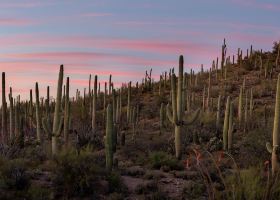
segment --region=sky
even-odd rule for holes
[[[273,42],[280,40],[280,0],[158,0],[37,0],[0,0],[0,68],[2,72],[6,72],[6,90],[12,86],[14,96],[20,94],[22,98],[28,97],[29,90],[35,88],[35,81],[39,82],[40,96],[46,96],[46,86],[50,86],[51,94],[55,95],[59,66],[64,63],[65,75],[70,77],[70,94],[74,97],[76,89],[88,88],[88,74],[97,75],[102,87],[111,73],[116,87],[131,80],[135,83],[142,80],[146,71],[153,67],[153,78],[158,79],[160,74],[172,67],[177,68],[179,55],[184,55],[185,61],[185,70],[200,69],[200,65],[204,64],[205,68],[209,67],[214,59],[221,54],[221,46],[224,38],[226,38],[228,51],[228,55],[235,53],[239,47],[245,51],[252,44],[254,49],[271,50]]]

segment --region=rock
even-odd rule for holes
[[[144,175],[145,173],[142,167],[140,166],[133,166],[128,168],[124,171],[124,173],[125,175],[139,177]]]

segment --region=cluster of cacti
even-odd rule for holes
[[[235,57],[226,56],[227,46],[225,40],[222,46],[221,68],[218,69],[219,59],[213,60],[211,68],[207,70],[201,65],[200,73],[190,68],[190,73],[184,73],[184,58],[180,55],[178,77],[174,72],[174,68],[170,69],[168,81],[167,72],[162,73],[158,83],[154,84],[152,77],[152,70],[146,74],[142,84],[123,84],[119,89],[112,81],[112,74],[109,78],[109,82],[105,82],[104,91],[100,91],[100,83],[96,74],[94,78],[94,87],[91,89],[91,74],[89,78],[88,92],[86,88],[82,91],[76,90],[76,99],[70,100],[70,85],[68,76],[63,86],[64,69],[62,64],[60,68],[57,87],[56,101],[51,103],[49,87],[47,87],[47,97],[40,99],[39,82],[35,83],[35,101],[33,106],[33,90],[30,90],[30,101],[20,101],[20,96],[13,98],[13,91],[10,87],[9,100],[9,108],[7,105],[5,87],[5,73],[2,73],[2,140],[5,144],[11,141],[17,141],[20,146],[24,146],[24,131],[27,127],[31,130],[36,130],[36,145],[44,144],[44,132],[51,137],[52,153],[57,155],[59,140],[62,132],[65,146],[68,147],[71,143],[69,139],[71,119],[70,104],[71,111],[77,107],[78,111],[82,111],[82,118],[91,129],[94,137],[98,138],[100,133],[104,134],[104,127],[106,134],[104,138],[106,161],[106,170],[111,171],[113,167],[114,153],[118,150],[119,144],[125,145],[126,135],[131,134],[132,139],[127,142],[135,142],[140,129],[138,125],[144,121],[139,120],[139,106],[142,95],[139,91],[146,89],[144,94],[150,92],[152,98],[154,93],[158,92],[160,104],[155,106],[157,115],[159,114],[159,137],[167,134],[170,127],[166,125],[166,115],[174,128],[174,142],[176,158],[181,159],[182,155],[182,134],[187,132],[183,127],[192,124],[202,115],[200,123],[202,130],[210,124],[219,139],[222,135],[224,151],[232,152],[233,144],[234,121],[238,122],[239,128],[235,130],[251,133],[254,113],[258,111],[254,109],[255,104],[252,84],[254,80],[247,76],[247,86],[246,77],[240,86],[239,97],[236,93],[236,87],[232,87],[233,92],[228,89],[233,85],[231,80],[240,82],[241,78],[229,76],[234,73],[231,67],[239,67],[235,63]],[[271,82],[275,71],[272,61],[267,56],[256,53],[251,46],[247,51],[246,57],[242,58],[242,50],[238,49],[237,62],[241,64],[251,63],[260,64],[260,71],[265,78],[272,77],[264,82]],[[280,108],[280,74],[278,77],[273,134],[273,145],[267,144],[267,149],[272,155],[272,170],[275,175],[279,168],[279,155],[278,151]],[[268,122],[267,109],[265,104],[263,114],[266,128]],[[127,102],[123,111],[122,100],[122,95],[127,95]],[[170,96],[169,103],[165,106],[168,98],[163,95],[168,93],[170,82]],[[278,48],[275,68],[279,63],[279,48]],[[234,107],[235,103],[239,116],[235,116]],[[224,110],[224,99],[227,95],[226,105]],[[145,116],[148,112],[142,112],[140,117]],[[255,98],[258,90],[254,86]],[[126,111],[126,119],[121,115]],[[237,96],[238,102],[232,100]],[[264,104],[256,101],[258,106]],[[223,111],[224,115],[223,128],[222,123]],[[222,81],[219,86],[218,77]],[[104,118],[97,118],[102,115],[102,111]],[[217,101],[217,106],[212,104]],[[204,112],[200,113],[201,107]],[[263,60],[267,62],[263,65]]]
[[[199,114],[199,109],[195,112],[193,114],[190,118],[184,118],[187,117],[184,112],[186,111],[182,109],[182,95],[183,85],[184,61],[183,56],[180,56],[179,61],[179,68],[178,83],[176,88],[176,79],[174,72],[172,75],[171,81],[172,101],[172,109],[171,109],[169,104],[167,105],[166,110],[169,121],[175,126],[175,144],[176,158],[180,159],[181,157],[181,136],[182,128],[184,125],[188,125],[193,123],[197,118]],[[177,93],[176,95],[176,90],[177,88]]]

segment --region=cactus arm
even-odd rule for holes
[[[53,133],[56,137],[59,137],[61,135],[63,127],[64,122],[64,118],[65,117],[61,116],[59,121],[59,125],[57,130]]]
[[[166,109],[166,113],[167,117],[172,124],[175,124],[173,120],[173,117],[170,105],[168,104],[167,103]]]
[[[200,113],[200,109],[198,109],[193,113],[192,114],[189,112],[185,112],[183,123],[183,125],[190,125],[194,123],[198,118]]]
[[[42,125],[45,132],[49,135],[51,135],[51,128],[48,122],[48,120],[45,116],[42,120]]]

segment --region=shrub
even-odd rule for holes
[[[0,169],[0,177],[2,185],[0,185],[4,188],[12,190],[25,190],[29,188],[30,184],[30,177],[27,173],[27,169],[25,161],[21,159],[14,159],[16,160],[4,161],[3,164]]]
[[[54,175],[53,182],[56,189],[57,194],[61,194],[68,197],[75,196],[79,196],[81,197],[86,195],[93,194],[97,191],[94,190],[98,184],[98,181],[103,173],[100,167],[96,165],[94,156],[91,152],[85,151],[81,151],[79,155],[76,151],[69,151],[66,153],[62,153],[55,158],[56,165],[54,168]]]
[[[156,169],[160,169],[161,167],[166,166],[170,168],[172,170],[179,170],[183,169],[183,165],[176,159],[174,158],[170,155],[164,152],[160,151],[156,152],[154,152],[150,154],[149,158],[152,168]]]
[[[109,192],[111,193],[116,192],[120,192],[118,193],[125,191],[126,189],[125,185],[123,183],[119,174],[114,172],[111,172],[111,173],[107,175],[107,180],[109,184]]]

